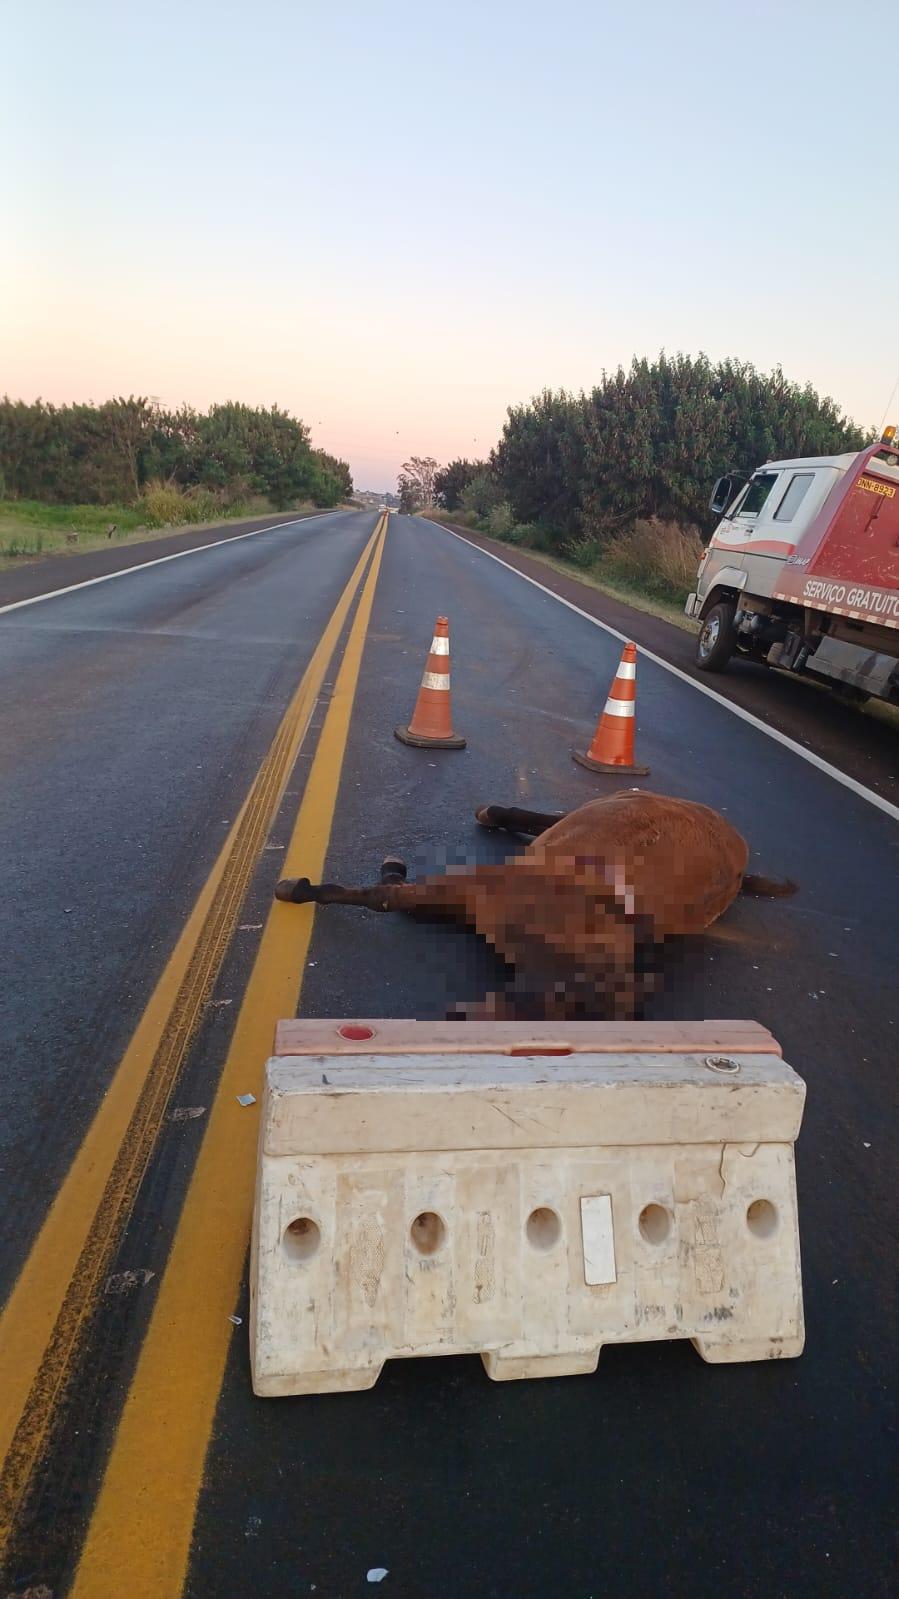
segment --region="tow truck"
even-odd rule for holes
[[[709,508],[721,518],[699,565],[696,591],[687,596],[686,614],[701,621],[694,662],[703,672],[721,672],[735,655],[821,680],[847,699],[863,700],[873,697],[899,704],[899,441],[893,425],[876,442],[856,453],[768,462],[746,479],[730,474],[717,480]]]

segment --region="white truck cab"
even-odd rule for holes
[[[767,462],[747,480],[730,476],[719,479],[709,507],[721,517],[699,565],[696,591],[687,596],[686,613],[702,622],[694,659],[701,671],[721,671],[734,654],[822,678],[854,697],[899,698],[899,599],[897,593],[895,519],[899,504],[899,452],[892,427],[880,441],[859,452]],[[810,580],[816,571],[839,581]]]
[[[700,562],[697,591],[688,597],[686,614],[703,619],[717,599],[736,598],[743,592],[771,598],[781,564],[795,552],[796,545],[823,505],[834,484],[857,461],[856,453],[771,462],[758,469],[734,497],[735,478],[719,478],[711,509],[725,511]]]

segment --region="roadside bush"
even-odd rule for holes
[[[497,507],[504,501],[505,497],[499,484],[491,472],[485,471],[479,473],[469,481],[461,492],[460,499],[462,510],[472,516],[477,522],[489,517],[493,509]]]
[[[588,570],[596,566],[600,559],[603,549],[602,541],[591,535],[585,534],[568,541],[563,547],[563,556],[581,569]]]
[[[491,509],[486,519],[486,530],[491,536],[502,539],[507,538],[515,524],[511,507],[507,501],[502,501]]]
[[[239,496],[229,489],[215,490],[197,486],[185,491],[172,484],[156,480],[148,485],[138,504],[147,527],[158,528],[177,525],[212,522],[244,513],[250,496]],[[264,510],[269,507],[262,501]]]
[[[223,518],[242,514],[246,508],[248,496],[239,495],[232,490],[214,490],[198,487],[187,491],[185,498],[185,519],[192,523],[199,522],[212,522]]]
[[[604,576],[667,599],[682,600],[695,584],[697,569],[705,546],[697,529],[659,520],[637,521],[633,527],[611,538],[602,548],[596,564]]]
[[[184,511],[185,519],[193,523],[212,521],[225,514],[224,505],[227,497],[218,492],[203,488],[193,488],[184,495]]]
[[[145,523],[149,528],[159,528],[178,523],[183,523],[190,519],[188,513],[190,502],[184,492],[177,487],[157,480],[148,483],[140,501],[140,505]]]
[[[0,539],[0,557],[16,558],[38,556],[42,554],[44,546],[44,538],[42,532],[32,536],[15,535],[4,541]]]
[[[541,529],[534,524],[524,523],[514,523],[504,537],[504,541],[514,546],[528,550],[542,550],[546,548],[545,537]]]

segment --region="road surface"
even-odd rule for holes
[[[490,982],[490,960],[467,935],[359,912],[271,907],[271,886],[283,872],[371,881],[385,852],[404,853],[413,872],[459,859],[497,859],[508,845],[474,826],[474,804],[495,801],[564,809],[606,789],[568,754],[588,739],[621,649],[617,639],[469,545],[418,519],[335,512],[0,615],[3,898],[0,1159],[5,1197],[0,1230],[3,1501],[10,1518],[4,1591],[35,1596],[347,1596],[368,1592],[367,1570],[388,1567],[381,1591],[415,1599],[537,1599],[610,1594],[887,1595],[890,1579],[891,1270],[897,1204],[889,1167],[897,1056],[895,891],[899,830],[890,814],[650,659],[638,663],[638,739],[650,786],[722,808],[752,843],[752,869],[799,880],[795,900],[739,902],[727,916],[740,941],[714,940],[674,970],[654,1015],[751,1017],[769,1026],[809,1088],[797,1157],[808,1346],[798,1362],[706,1367],[687,1344],[607,1347],[595,1377],[493,1386],[475,1358],[393,1363],[370,1394],[272,1402],[253,1399],[248,1376],[246,1252],[258,1111],[235,1098],[258,1089],[274,1015],[437,1015]],[[451,616],[455,724],[469,739],[464,753],[430,754],[399,745],[391,731],[410,714],[435,614]]]

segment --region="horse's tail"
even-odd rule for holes
[[[749,873],[742,877],[740,893],[765,897],[784,897],[792,895],[798,891],[798,884],[788,879],[780,880]]]

